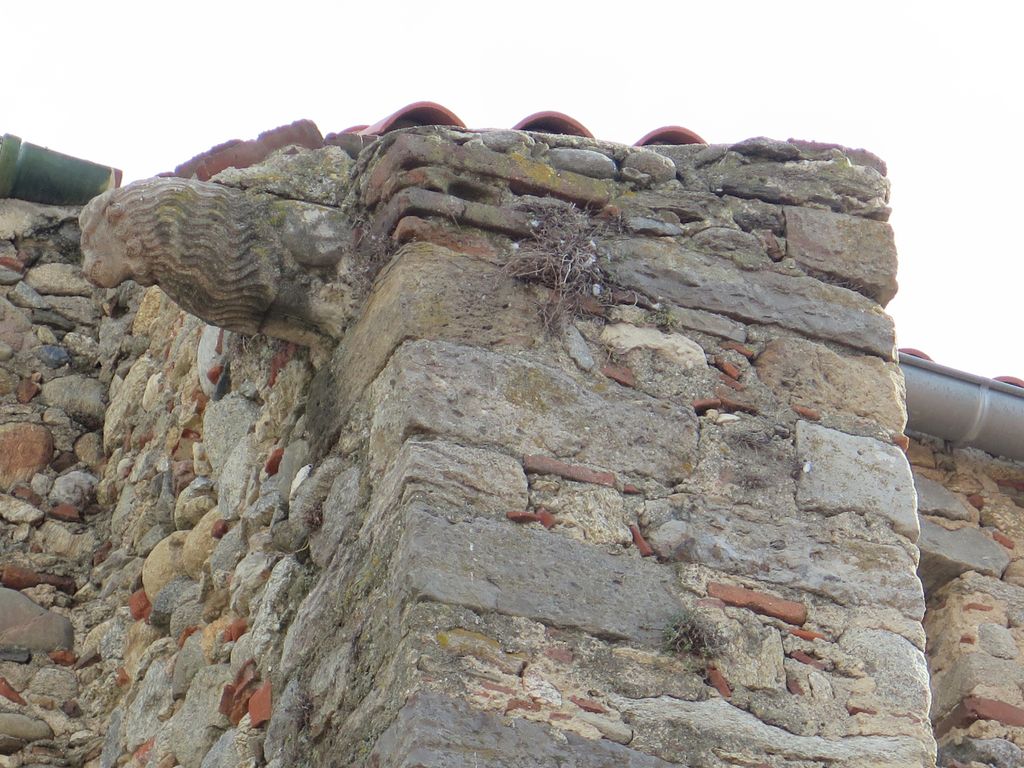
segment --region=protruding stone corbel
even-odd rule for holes
[[[104,193],[88,203],[81,213],[83,268],[86,277],[97,286],[113,287],[129,279],[147,286],[156,284],[185,310],[216,326],[246,334],[262,333],[309,346],[338,335],[353,313],[354,295],[346,279],[352,273],[351,227],[345,215],[336,209],[242,191],[216,184],[175,178],[153,178]]]

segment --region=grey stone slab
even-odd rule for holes
[[[921,518],[919,545],[921,552],[919,572],[926,591],[930,593],[964,572],[973,571],[986,576],[1000,577],[1011,559],[1006,549],[977,528],[969,527],[951,531],[925,518]]]
[[[937,482],[920,474],[914,473],[914,483],[918,499],[918,511],[922,514],[942,517],[950,520],[961,521],[967,521],[973,519],[972,510],[960,497]]]
[[[415,768],[422,765],[437,768],[579,768],[666,768],[674,764],[606,740],[589,740],[568,732],[561,733],[538,723],[517,719],[511,723],[497,714],[474,709],[465,702],[435,693],[419,692],[409,699],[389,728],[379,737],[369,758],[369,764],[383,768]]]
[[[239,394],[233,393],[218,400],[209,402],[204,413],[203,430],[203,440],[209,460],[215,472],[219,474],[232,451],[241,439],[249,432],[259,413],[259,408],[251,401]]]
[[[602,153],[592,150],[568,148],[553,148],[548,154],[548,160],[553,167],[577,173],[594,178],[610,179],[615,177],[617,170],[614,160]]]
[[[664,629],[679,610],[679,602],[673,590],[674,572],[648,559],[607,554],[589,545],[540,530],[482,519],[454,524],[415,507],[406,512],[403,535],[394,558],[396,585],[417,599],[465,606],[477,611],[523,616],[555,626],[580,629],[602,638],[625,639],[659,647]]]
[[[1024,626],[1024,587],[1018,586],[1004,582],[990,576],[986,576],[969,570],[947,585],[944,591],[948,594],[957,594],[971,596],[972,602],[977,593],[989,595],[1001,603],[1005,608],[1010,628]]]
[[[693,251],[670,241],[634,238],[607,244],[610,260],[608,270],[617,282],[682,307],[708,311],[750,323],[778,325],[808,336],[834,341],[877,355],[887,360],[892,359],[895,339],[892,321],[877,304],[858,293],[805,276],[743,270],[723,258]]]
[[[543,454],[602,470],[650,477],[672,485],[685,477],[694,460],[699,427],[692,408],[671,404],[614,385],[604,394],[596,392],[563,371],[520,355],[506,355],[447,342],[419,341],[403,344],[372,386],[374,418],[370,435],[371,467],[381,469],[411,434],[440,436],[461,444],[479,447],[500,446],[503,451],[521,455]]]
[[[972,761],[995,768],[1020,768],[1024,763],[1024,751],[1019,747],[1010,741],[998,738],[986,739],[964,738],[960,744],[949,743],[939,748],[939,765],[949,765],[951,760],[956,760],[970,765]]]
[[[826,519],[813,515],[785,515],[776,510],[761,510],[743,505],[717,506],[701,503],[672,506],[672,518],[649,533],[648,539],[660,557],[670,561],[699,564],[735,575],[825,597],[845,606],[875,607],[890,606],[919,621],[924,614],[924,600],[913,559],[894,533],[889,533],[890,542],[877,541],[858,513],[841,513]],[[667,502],[648,503],[649,515],[653,507]]]
[[[787,206],[785,210],[787,254],[811,274],[829,281],[837,281],[860,292],[884,306],[895,296],[897,289],[896,275],[897,255],[892,229],[888,223],[816,209]]]
[[[737,153],[729,152],[707,170],[707,177],[711,192],[789,205],[825,207],[838,212],[854,214],[885,220],[888,216],[889,181],[873,168],[851,164],[846,158],[839,157],[824,161],[770,162],[749,162]]]
[[[895,531],[915,542],[919,532],[915,495],[911,471],[905,456],[896,446],[885,444],[872,438],[853,436],[804,421],[798,421],[796,431],[797,456],[801,464],[797,485],[797,503],[801,508],[818,510],[827,513],[847,511],[878,515],[889,520]]]
[[[18,591],[0,587],[0,646],[12,646],[34,650],[49,651],[61,648],[66,649],[72,648],[74,643],[74,631],[70,621],[65,617],[43,608]]]
[[[634,728],[635,735],[631,745],[634,749],[654,751],[667,758],[692,766],[724,766],[719,757],[723,753],[729,755],[733,765],[754,765],[770,760],[779,765],[827,765],[831,768],[918,768],[931,764],[932,743],[927,744],[908,736],[853,736],[839,739],[797,735],[768,724],[722,699],[710,699],[706,701],[683,701],[664,696],[637,700],[612,697],[612,704]]]

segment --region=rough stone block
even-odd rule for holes
[[[483,447],[495,446],[517,455],[544,454],[557,458],[564,457],[598,470],[651,477],[671,485],[687,475],[696,450],[697,422],[694,411],[637,394],[627,399],[607,397],[582,386],[580,382],[562,371],[520,356],[502,355],[490,351],[443,342],[418,341],[405,343],[394,355],[372,389],[374,417],[370,434],[371,464],[384,465],[410,434],[421,433],[447,437],[455,442]]]
[[[30,480],[32,476],[46,467],[52,458],[54,446],[53,437],[49,429],[42,425],[21,423],[0,424],[0,490],[5,491],[18,482]]]
[[[493,713],[476,710],[465,702],[435,693],[419,692],[408,701],[392,724],[379,738],[369,758],[369,764],[383,768],[412,768],[429,765],[450,768],[486,765],[490,768],[568,768],[572,766],[595,768],[668,768],[669,764],[660,759],[606,740],[585,739],[571,732],[560,733],[538,723],[517,719],[513,721],[514,727],[509,727],[505,718]]]
[[[874,356],[841,356],[822,344],[791,338],[771,341],[756,359],[757,376],[785,403],[813,408],[841,424],[852,416],[859,420],[866,420],[897,434],[902,433],[906,423],[905,392],[901,373],[895,363],[886,363]]]
[[[920,514],[936,516],[956,521],[970,521],[976,517],[976,512],[961,498],[937,482],[920,474],[914,473],[914,482],[918,500],[918,510]]]
[[[1006,549],[977,528],[971,527],[951,531],[923,517],[920,520],[920,537],[917,541],[921,551],[919,573],[925,590],[929,593],[966,571],[973,571],[986,576],[1000,577],[1011,559]]]
[[[603,244],[612,260],[607,268],[617,282],[682,307],[709,311],[751,323],[779,325],[807,336],[835,341],[889,360],[893,359],[894,335],[892,321],[875,303],[857,293],[804,276],[742,270],[723,259],[689,250],[671,241],[634,238]]]
[[[946,716],[968,696],[977,695],[992,697],[997,694],[1000,699],[1011,697],[1019,703],[1021,698],[1019,687],[1024,683],[1024,667],[1015,660],[1003,659],[976,652],[965,654],[955,659],[950,667],[936,673],[932,680],[933,699],[931,713],[933,722],[937,722]]]
[[[0,646],[16,646],[35,650],[48,651],[61,648],[68,649],[72,648],[74,643],[74,632],[71,622],[65,617],[43,608],[21,593],[10,589],[0,587]]]
[[[486,520],[477,520],[453,524],[417,508],[409,509],[394,563],[396,585],[417,599],[462,605],[476,611],[523,616],[555,626],[580,629],[603,638],[626,639],[657,647],[661,644],[663,631],[680,609],[671,571],[649,560],[607,554],[586,544],[538,530]]]
[[[815,209],[786,206],[785,210],[787,254],[811,274],[852,288],[884,306],[895,296],[897,289],[896,277],[897,257],[892,229],[888,223]]]
[[[800,420],[795,431],[798,458],[802,465],[797,484],[797,504],[804,509],[813,509],[828,513],[849,511],[880,516],[889,520],[894,530],[915,542],[918,536],[919,529],[912,475],[905,456],[896,446],[885,444],[871,438],[853,436]]]

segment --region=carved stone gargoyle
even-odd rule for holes
[[[157,285],[179,306],[211,324],[244,334],[262,333],[308,346],[338,336],[353,313],[351,224],[340,210],[257,193],[241,191],[218,184],[175,178],[153,178],[103,193],[87,204],[80,215],[84,274],[94,285],[111,288],[131,278],[144,286]]]

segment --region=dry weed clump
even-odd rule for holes
[[[605,277],[598,264],[597,243],[599,228],[586,213],[571,205],[537,207],[528,210],[534,230],[532,238],[515,243],[513,254],[506,263],[505,270],[512,277],[547,288],[550,298],[540,306],[542,315],[548,330],[556,330],[566,317],[580,312],[586,303],[595,301],[604,302],[607,290]]]

